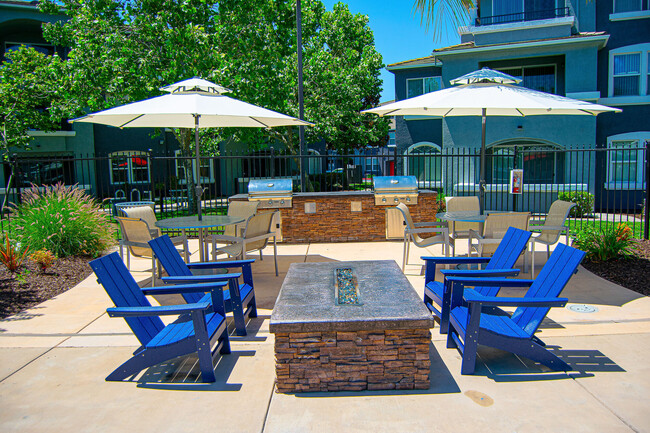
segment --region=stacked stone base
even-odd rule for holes
[[[430,365],[429,348],[431,337],[430,329],[407,329],[403,330],[336,332],[275,333],[275,343],[277,390],[281,393],[327,391],[396,390],[428,389],[430,385],[429,378]]]

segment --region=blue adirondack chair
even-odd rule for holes
[[[519,270],[513,268],[517,260],[526,247],[532,232],[510,227],[501,241],[492,257],[422,257],[425,262],[425,280],[424,303],[435,316],[440,319],[440,332],[443,334],[448,332],[449,325],[450,299],[450,291],[448,285],[447,278],[451,276],[483,277],[514,276],[519,275]],[[435,282],[436,264],[477,264],[487,263],[485,270],[441,270],[446,280],[442,282]],[[483,287],[479,286],[474,289],[485,296],[494,296],[499,292],[499,287],[487,286]]]
[[[585,256],[584,252],[559,243],[535,280],[523,280],[500,278],[480,278],[448,277],[452,288],[450,326],[447,342],[447,348],[458,348],[462,355],[461,374],[474,374],[477,346],[482,345],[493,347],[519,355],[540,363],[554,370],[572,370],[568,364],[544,348],[545,344],[534,335],[546,315],[551,307],[563,307],[569,299],[558,297]],[[530,286],[524,297],[500,297],[483,295],[474,290],[463,287],[477,285],[499,287],[523,287]],[[496,307],[501,306],[518,306],[511,316]]]
[[[257,317],[257,312],[251,264],[255,259],[218,262],[185,263],[168,236],[164,235],[153,239],[148,242],[156,257],[169,276],[161,278],[164,283],[193,283],[223,281],[228,281],[228,289],[223,292],[226,313],[232,311],[237,335],[243,336],[247,335],[246,326],[246,317],[253,318]],[[192,270],[228,269],[229,268],[241,268],[242,272],[238,273],[206,275],[193,275]],[[183,296],[186,302],[191,303],[210,302],[210,294],[184,293]],[[238,279],[243,275],[243,283],[238,285]]]
[[[117,253],[113,253],[90,262],[91,267],[116,307],[106,309],[109,317],[124,317],[141,344],[132,357],[109,375],[106,381],[119,381],[136,374],[142,370],[170,359],[197,352],[203,382],[214,382],[215,378],[212,360],[214,354],[218,351],[222,354],[231,353],[223,304],[222,291],[227,282],[216,282],[201,284],[168,286],[141,289],[131,275]],[[171,306],[152,306],[144,295],[148,294],[197,293],[210,292],[213,301]],[[177,320],[166,326],[158,316],[164,315],[180,315]]]

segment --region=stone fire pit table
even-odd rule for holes
[[[395,261],[353,261],[337,262],[292,264],[284,281],[270,320],[270,331],[275,334],[277,392],[381,390],[385,389],[428,389],[430,364],[429,350],[433,320],[430,313]]]

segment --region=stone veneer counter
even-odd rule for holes
[[[270,331],[275,334],[277,392],[376,390],[381,389],[428,389],[430,364],[429,350],[433,320],[431,314],[394,261],[354,261],[338,262],[291,264],[270,319]],[[359,305],[338,305],[335,298],[335,270],[351,268],[356,279],[359,295]]]

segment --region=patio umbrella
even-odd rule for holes
[[[70,121],[103,124],[122,128],[127,127],[195,128],[196,164],[198,174],[196,187],[198,218],[202,220],[201,209],[201,196],[203,191],[200,182],[199,128],[232,127],[259,127],[268,128],[280,126],[313,125],[308,122],[232,98],[225,96],[230,90],[203,79],[192,78],[159,89],[170,93],[164,95],[120,106],[78,118]]]
[[[618,109],[533,90],[515,85],[521,80],[506,74],[486,68],[480,69],[450,81],[456,86],[428,93],[371,109],[361,111],[365,113],[374,113],[381,116],[410,115],[442,117],[453,116],[482,116],[482,138],[481,142],[479,194],[481,214],[485,204],[485,182],[486,118],[490,116],[570,115],[582,115],[595,116],[603,112],[621,112]]]

